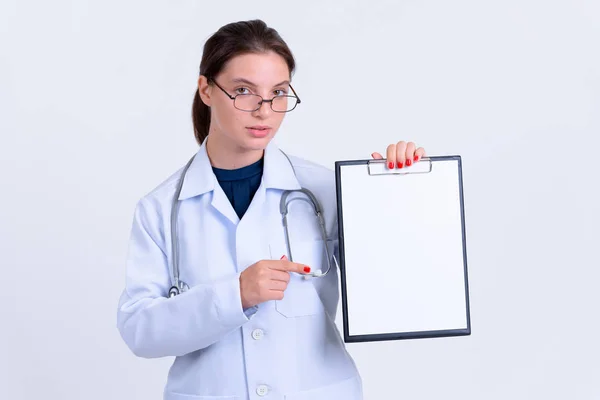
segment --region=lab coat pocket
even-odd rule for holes
[[[360,376],[356,376],[343,381],[319,388],[305,391],[288,394],[284,396],[284,400],[329,400],[333,399],[354,400],[363,400],[363,395],[362,380]]]
[[[185,394],[172,392],[168,392],[165,397],[166,400],[238,400],[241,398],[237,396],[209,396],[199,395]]]
[[[310,277],[306,277],[302,274],[292,272],[290,275],[290,280],[284,293],[284,299],[275,301],[275,307],[278,312],[286,317],[291,318],[315,315],[323,312],[324,308],[313,281],[321,278]],[[312,272],[322,268],[324,249],[324,245],[322,240],[301,241],[297,241],[291,244],[291,249],[293,261],[299,263],[309,266]],[[278,244],[270,244],[272,258],[274,258],[287,253],[285,248],[282,249]]]

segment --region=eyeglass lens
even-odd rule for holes
[[[263,99],[260,96],[251,94],[242,94],[235,97],[234,106],[239,109],[245,111],[253,111],[260,108],[260,104]],[[273,98],[271,106],[274,111],[279,112],[285,112],[293,110],[296,106],[297,102],[297,98],[293,96],[277,96]]]

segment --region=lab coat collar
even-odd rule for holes
[[[265,149],[263,176],[263,184],[266,189],[294,190],[301,189],[301,186],[298,180],[293,167],[287,156],[271,141]]]
[[[283,152],[271,141],[265,149],[264,156],[263,176],[261,185],[266,189],[273,189],[292,190],[301,188],[292,166]],[[217,180],[212,170],[212,166],[206,150],[206,139],[200,147],[186,173],[181,191],[179,196],[179,200],[183,200],[209,192],[214,190]]]

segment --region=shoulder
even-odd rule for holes
[[[311,191],[315,196],[323,208],[328,232],[330,232],[330,237],[335,237],[335,233],[337,228],[337,199],[335,175],[335,171],[320,164],[295,156],[289,155],[290,160],[294,168],[298,181],[302,187]]]
[[[169,212],[176,189],[184,167],[182,166],[154,187],[139,197],[136,206],[137,209],[150,217],[156,217],[161,220],[163,214]]]
[[[321,189],[335,189],[335,175],[334,170],[325,166],[297,156],[292,155],[288,155],[293,166],[298,179],[300,182],[301,186],[306,187],[310,186]]]

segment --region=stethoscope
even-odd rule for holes
[[[327,268],[325,272],[319,270],[306,274],[301,275],[306,279],[312,277],[323,277],[331,270],[331,258],[327,244],[327,232],[321,206],[319,202],[312,192],[304,187],[300,189],[286,190],[282,193],[280,201],[280,210],[285,236],[286,246],[290,261],[293,261],[289,238],[287,217],[288,213],[288,205],[291,201],[298,200],[304,201],[312,205],[319,224],[324,250],[327,260]],[[171,264],[172,280],[172,285],[169,291],[169,297],[174,297],[185,291],[189,290],[189,286],[180,279],[179,262],[178,234],[177,225],[179,208],[180,204],[179,197],[183,184],[186,173],[195,157],[194,155],[187,163],[184,167],[180,176],[172,201],[172,205],[170,218],[171,224],[171,246],[172,260]],[[295,192],[303,193],[305,197],[295,197],[287,201],[288,196]],[[287,154],[280,150],[286,156],[296,176],[295,169]]]

